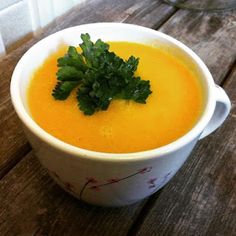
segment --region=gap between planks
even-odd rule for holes
[[[234,68],[236,68],[236,56],[235,59],[233,62],[230,66],[228,71],[222,81],[221,80],[220,86],[224,88],[227,83],[228,80],[233,72]]]
[[[14,158],[12,157],[8,159],[10,159],[10,163],[1,169],[0,176],[0,180],[18,164],[32,149],[29,143],[28,142],[26,143],[22,146],[21,147],[17,153],[15,153]]]
[[[139,214],[134,221],[127,234],[127,236],[135,236],[138,232],[149,212],[155,204],[156,202],[156,197],[157,199],[160,194],[161,196],[162,189],[160,189],[153,195],[149,197],[147,201],[144,205]]]

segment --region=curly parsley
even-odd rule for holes
[[[62,57],[58,59],[57,84],[52,93],[55,99],[60,100],[65,100],[70,94],[73,89],[77,88],[77,97],[79,108],[86,115],[91,115],[100,110],[107,110],[110,104],[113,99],[120,99],[133,100],[136,102],[145,104],[147,97],[151,94],[150,87],[150,81],[141,80],[141,78],[134,76],[136,70],[140,59],[132,56],[126,61],[119,57],[113,52],[109,52],[109,45],[99,39],[94,43],[90,40],[90,36],[87,34],[81,34],[82,43],[80,45],[83,53],[79,53],[75,47],[71,46],[68,48],[68,52]]]

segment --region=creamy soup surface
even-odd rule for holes
[[[110,51],[114,51],[118,55],[124,59],[128,59],[131,54],[140,58],[139,65],[136,74],[145,80],[150,80],[152,93],[147,99],[147,104],[141,104],[132,101],[120,100],[116,100],[112,101],[107,111],[100,111],[91,116],[84,115],[78,108],[75,91],[66,101],[58,101],[51,95],[56,83],[57,59],[65,54],[66,48],[61,48],[55,53],[51,54],[39,68],[34,72],[27,94],[29,109],[32,116],[39,126],[52,135],[65,142],[82,148],[101,152],[116,153],[127,153],[147,150],[156,148],[170,143],[187,133],[194,125],[201,115],[203,104],[203,94],[201,85],[196,76],[191,70],[178,59],[163,50],[149,46],[140,44],[125,42],[109,42],[110,46]]]

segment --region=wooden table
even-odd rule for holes
[[[90,0],[57,20],[23,45],[12,51],[0,61],[0,235],[92,235],[210,235],[225,236],[236,235],[236,11],[230,11],[222,13],[210,13],[192,12],[176,9],[158,0]],[[87,205],[77,200],[58,187],[39,163],[26,139],[19,121],[11,104],[9,92],[9,85],[12,72],[18,60],[28,48],[45,36],[64,28],[90,22],[101,22],[104,21],[126,22],[146,26],[164,32],[180,40],[194,50],[208,66],[217,84],[223,86],[232,101],[232,107],[231,114],[220,129],[200,142],[195,149],[185,164],[168,185],[148,199],[128,207],[118,208],[101,208]]]

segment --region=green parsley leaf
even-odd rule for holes
[[[58,82],[53,91],[52,95],[53,95],[55,99],[60,100],[65,100],[70,94],[73,89],[78,86],[79,82],[77,81],[61,81],[63,82]]]
[[[141,78],[134,75],[139,63],[139,59],[132,56],[126,61],[121,58],[114,53],[109,51],[109,45],[100,39],[99,39],[94,43],[90,40],[90,36],[87,34],[81,34],[82,43],[80,45],[82,51],[80,54],[75,47],[71,46],[68,49],[67,53],[62,57],[58,59],[58,67],[57,78],[58,82],[54,89],[52,94],[56,100],[64,100],[68,97],[73,89],[77,87],[77,99],[80,110],[86,115],[91,115],[100,110],[107,110],[110,104],[113,99],[121,99],[132,100],[139,103],[146,103],[146,100],[151,93],[149,81],[141,80]]]

